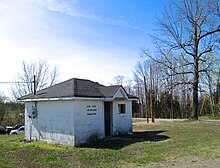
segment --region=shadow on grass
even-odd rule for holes
[[[165,135],[159,135],[159,134],[167,131],[161,130],[159,131],[152,131],[134,132],[129,135],[123,135],[111,137],[108,137],[102,140],[92,142],[90,143],[84,144],[80,147],[94,148],[105,149],[113,149],[117,150],[134,143],[139,142],[145,142],[143,141],[150,142],[157,142],[169,139],[171,137],[169,137]]]

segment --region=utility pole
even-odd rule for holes
[[[36,95],[36,76],[34,74],[33,86],[34,84],[34,95]]]
[[[152,74],[152,66],[150,63],[150,110],[152,121],[153,122],[155,122],[155,117],[153,111],[153,81],[152,77],[153,79]]]
[[[147,92],[146,81],[145,74],[144,76],[144,83],[145,97],[145,102],[144,100],[145,104],[145,109],[146,113],[147,123],[149,123],[148,113],[147,106],[147,100],[148,102],[147,96]]]

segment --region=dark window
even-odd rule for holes
[[[125,106],[126,108],[125,104],[118,104],[118,109],[119,113],[125,113],[126,111]]]
[[[18,131],[23,131],[24,129],[24,127],[22,127],[18,129],[20,130]]]

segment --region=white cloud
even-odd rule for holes
[[[57,12],[64,13],[68,15],[82,18],[96,22],[103,23],[105,24],[118,26],[125,27],[133,29],[144,32],[145,31],[138,26],[135,26],[131,24],[130,24],[128,20],[121,18],[123,17],[117,18],[110,18],[102,16],[97,15],[89,11],[86,11],[77,6],[77,1],[62,1],[62,2],[58,0],[32,0],[33,3],[40,6],[41,7],[47,8],[49,10]]]

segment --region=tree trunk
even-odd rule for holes
[[[192,121],[193,120],[198,120],[198,92],[199,76],[198,62],[198,58],[196,58],[198,57],[194,58],[194,73],[193,88],[193,108],[191,116]]]
[[[149,121],[148,110],[147,109],[148,105],[147,101],[148,103],[147,89],[146,83],[146,79],[144,75],[144,84],[145,98],[145,106],[146,114],[147,124]]]
[[[153,81],[152,77],[153,79],[152,72],[152,65],[150,65],[150,110],[152,121],[153,122],[155,122],[155,118],[153,110]]]
[[[194,81],[193,85],[193,109],[192,113],[191,118],[195,120],[198,120],[198,82],[196,81]],[[194,80],[198,80],[196,78],[196,75],[194,79]]]
[[[197,31],[198,27],[197,27],[198,25],[196,21],[195,21],[193,26],[194,28],[194,35],[193,40],[194,42],[193,47],[194,47],[193,51],[194,57],[193,55],[194,59],[194,72],[193,89],[193,109],[191,117],[192,120],[198,120],[198,92],[199,76],[199,64],[198,47],[199,43],[198,38],[198,29]]]

